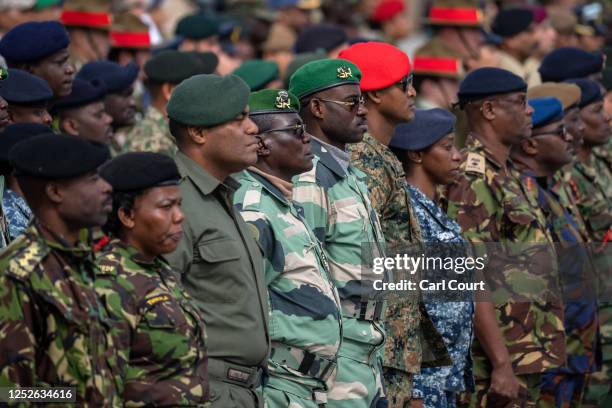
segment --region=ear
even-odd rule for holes
[[[380,104],[382,99],[381,94],[379,91],[369,91],[365,93],[366,99],[366,101],[371,101],[372,103],[377,105]]]
[[[129,229],[133,229],[135,225],[134,216],[134,212],[133,210],[127,211],[123,208],[119,208],[117,214],[120,221],[124,228]]]
[[[163,83],[161,89],[161,93],[165,101],[169,101],[170,99],[171,94],[175,86],[173,84],[167,83]]]
[[[527,155],[532,156],[536,156],[539,152],[539,148],[538,150],[539,144],[536,138],[526,138],[521,141],[521,147],[524,153],[525,152]]]
[[[314,98],[310,100],[309,105],[310,111],[313,116],[314,117],[318,119],[323,119],[324,114],[323,109],[323,105],[320,100]]]
[[[56,183],[54,182],[50,182],[46,184],[45,185],[45,192],[47,196],[50,201],[56,204],[59,204],[63,202],[63,197],[60,186]]]
[[[484,118],[488,120],[494,120],[496,116],[495,113],[495,109],[493,105],[492,101],[487,100],[482,103],[482,104],[480,108],[481,113]]]
[[[188,136],[194,143],[198,145],[202,145],[206,143],[209,136],[209,131],[205,129],[194,127],[188,127],[186,131]]]
[[[422,162],[422,159],[423,153],[421,152],[408,151],[407,154],[408,159],[414,163],[419,164],[423,163]]]
[[[258,140],[258,144],[257,155],[260,157],[266,157],[270,155],[270,151],[267,147],[264,141],[264,139],[258,136],[257,138]]]
[[[15,122],[15,117],[13,112],[10,108],[10,104],[7,110],[9,123],[13,124],[17,122]]]
[[[79,128],[77,123],[73,119],[69,117],[64,117],[66,118],[61,119],[59,124],[60,128],[61,129],[68,134],[77,135],[79,134]]]

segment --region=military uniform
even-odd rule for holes
[[[238,176],[241,186],[234,196],[234,202],[242,217],[250,226],[264,254],[265,279],[267,283],[270,312],[270,334],[272,349],[268,363],[269,377],[263,390],[266,407],[290,407],[315,408],[326,401],[326,388],[333,385],[336,374],[336,358],[341,343],[342,329],[339,297],[328,268],[321,244],[303,218],[302,209],[285,196],[279,187],[279,181],[255,168],[251,168]]]
[[[0,382],[3,386],[20,387],[60,386],[75,387],[76,401],[83,406],[121,406],[122,381],[117,366],[117,351],[109,334],[110,329],[108,316],[93,288],[95,266],[91,254],[91,248],[82,244],[76,247],[68,247],[59,242],[53,242],[41,236],[41,227],[36,220],[22,236],[12,243],[0,257],[0,281],[2,305],[0,309],[0,332],[4,333],[0,341]]]
[[[524,386],[530,390],[532,403],[538,399],[538,387],[540,374],[549,368],[561,367],[565,362],[565,342],[562,305],[558,302],[543,300],[550,295],[553,299],[558,290],[556,253],[550,245],[552,241],[546,229],[546,221],[534,200],[527,195],[518,180],[518,174],[509,160],[504,168],[479,140],[471,135],[465,152],[458,179],[447,188],[448,214],[460,224],[467,239],[472,242],[499,243],[504,252],[508,251],[515,263],[501,262],[507,271],[503,273],[510,278],[495,283],[503,290],[520,295],[528,291],[521,280],[528,280],[541,289],[540,297],[527,302],[518,302],[507,296],[496,303],[497,319],[506,342],[514,371]],[[491,367],[481,347],[475,341],[474,354],[474,371],[476,379],[476,392],[472,402],[478,406],[486,406],[486,394]],[[550,277],[532,275],[523,269],[530,257],[537,257],[547,264],[537,270],[551,273]],[[489,256],[489,265],[493,265],[495,256],[492,252]],[[547,245],[539,252],[535,243]],[[498,274],[487,278],[501,279]]]
[[[151,262],[143,260],[135,249],[117,239],[113,239],[96,260],[97,267],[95,285],[96,292],[104,301],[114,322],[116,341],[123,355],[125,367],[123,400],[126,406],[140,406],[144,403],[160,406],[208,406],[208,391],[206,345],[206,336],[204,323],[188,294],[183,291],[178,276],[159,258]]]
[[[146,151],[164,153],[173,156],[177,150],[176,144],[174,138],[170,133],[167,120],[161,112],[154,107],[150,106],[145,116],[137,125],[133,127],[127,135],[124,147],[125,151]]]

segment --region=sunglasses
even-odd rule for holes
[[[398,82],[395,85],[399,86],[405,94],[409,88],[413,85],[413,74],[409,74],[411,75],[407,75]]]
[[[340,105],[347,107],[349,112],[356,113],[359,107],[360,106],[365,104],[365,100],[364,96],[354,98],[349,101],[341,101],[323,98],[313,98],[320,100],[324,102],[328,102]]]
[[[565,139],[566,133],[567,135],[567,130],[565,126],[560,126],[560,127],[553,131],[549,131],[536,133],[532,133],[531,137],[539,137],[543,136],[552,135],[557,136],[563,139]]]
[[[294,136],[301,139],[305,133],[305,129],[306,125],[304,123],[300,123],[295,125],[281,128],[278,128],[270,129],[260,132],[259,135],[262,135],[266,133],[278,132],[289,131],[293,131]]]

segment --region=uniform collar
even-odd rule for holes
[[[438,205],[415,186],[408,184],[408,188],[410,191],[411,198],[421,206],[433,218],[444,228],[452,231],[459,235],[461,234],[461,228],[458,223],[457,223],[449,217],[446,214]]]
[[[318,157],[320,162],[331,171],[341,178],[345,178],[347,175],[347,170],[343,168],[331,152],[327,147],[331,145],[325,143],[314,137],[311,140],[311,149],[312,153]],[[332,146],[330,146],[338,150],[341,150]]]
[[[179,151],[175,156],[175,160],[182,176],[190,179],[205,196],[210,194],[221,185],[225,186],[229,191],[234,191],[240,186],[232,177],[228,177],[223,183],[209,173],[186,155]]]
[[[477,153],[481,153],[489,163],[491,163],[495,168],[499,169],[505,167],[510,168],[514,167],[513,163],[509,157],[506,163],[506,166],[503,166],[495,157],[491,152],[486,145],[484,145],[481,141],[471,134],[469,134],[466,144],[466,148],[471,152]]]
[[[250,166],[247,171],[253,178],[259,181],[268,192],[287,205],[292,192],[293,184],[280,179],[262,171],[254,166]]]
[[[152,261],[145,260],[136,248],[123,241],[118,238],[114,238],[110,241],[109,246],[110,247],[109,251],[112,251],[115,247],[125,252],[130,259],[136,263],[140,265],[147,266],[159,266],[159,262],[160,257],[157,257]]]

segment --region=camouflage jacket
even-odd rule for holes
[[[498,322],[505,339],[516,374],[540,373],[549,368],[561,366],[565,363],[565,343],[563,321],[563,304],[558,300],[559,292],[557,261],[551,238],[547,230],[545,217],[538,208],[534,195],[528,195],[518,180],[519,175],[509,160],[504,168],[483,144],[474,137],[470,135],[458,179],[447,188],[447,211],[450,217],[456,219],[462,228],[466,239],[475,244],[474,253],[482,255],[484,242],[495,249],[484,248],[488,261],[485,273],[489,287],[493,289],[493,299],[496,305]],[[476,378],[486,378],[490,373],[490,367],[483,351],[476,343],[474,350],[474,369]],[[529,301],[520,300],[521,296],[529,295]]]
[[[28,226],[32,215],[32,213],[24,198],[20,196],[12,190],[8,188],[6,188],[2,197],[2,210],[5,215],[9,230],[9,241],[13,240],[23,233]]]
[[[163,153],[173,156],[176,152],[177,148],[173,137],[170,133],[169,127],[166,119],[162,113],[154,107],[150,106],[144,118],[135,126],[131,129],[126,138],[125,151],[145,151]]]
[[[114,129],[114,133],[112,137],[111,142],[109,146],[111,152],[111,156],[114,157],[123,153],[127,152],[126,147],[128,140],[128,136],[135,127],[137,127],[137,124],[130,126],[126,126],[116,129]]]
[[[239,174],[241,186],[234,196],[234,203],[243,218],[250,226],[263,252],[265,277],[268,290],[270,313],[270,334],[272,349],[268,367],[273,374],[314,386],[323,385],[312,378],[324,381],[335,365],[336,355],[341,342],[342,328],[339,297],[328,269],[322,246],[304,220],[301,208],[285,197],[273,180],[256,168]],[[309,370],[302,366],[302,373],[298,369],[308,357],[304,351],[319,359]],[[287,346],[299,349],[287,354]]]
[[[97,259],[95,289],[106,305],[113,322],[113,334],[125,360],[124,389],[123,398],[126,406],[140,406],[144,403],[160,406],[205,406],[208,397],[206,342],[204,324],[186,292],[182,289],[179,279],[166,263],[159,258],[152,262],[143,260],[135,249],[117,239],[113,239]]]
[[[337,288],[341,301],[343,318],[343,340],[349,339],[355,342],[377,347],[383,344],[384,336],[382,321],[383,301],[374,299],[373,281],[377,278],[372,272],[372,257],[384,257],[385,243],[378,217],[369,200],[365,174],[349,165],[346,171],[329,150],[319,140],[312,138],[311,147],[314,156],[312,170],[294,177],[293,199],[303,207],[305,219],[323,245],[333,280]]]
[[[600,363],[597,359],[599,345],[596,284],[589,246],[580,231],[580,224],[574,217],[572,207],[567,207],[568,203],[553,191],[553,187],[560,188],[552,178],[537,178],[530,170],[524,170],[521,175],[521,183],[528,192],[533,192],[537,197],[538,206],[543,212],[546,217],[547,227],[557,245],[558,262],[564,301],[564,323],[566,336],[567,366],[555,370],[568,373],[586,373],[595,371]]]
[[[361,143],[349,145],[351,164],[366,174],[370,200],[380,219],[388,253],[406,253],[409,246],[422,241],[420,226],[411,205],[404,172],[401,164],[388,147],[379,142],[367,132]],[[433,361],[427,357],[424,365],[429,366],[444,364],[449,357],[442,338],[433,325],[423,305],[419,308],[418,299],[407,298],[400,301],[396,301],[388,303],[385,319],[387,333],[384,366],[415,373],[420,370],[423,355],[421,347],[428,347],[432,353],[426,353],[426,356],[433,356]],[[421,344],[421,339],[426,340],[425,344]]]
[[[43,238],[35,222],[0,255],[0,352],[0,387],[48,387],[52,386],[75,387],[77,403],[83,406],[121,406],[121,373],[118,369],[118,352],[109,333],[111,329],[108,316],[93,288],[95,269],[90,248],[83,245],[71,248]]]

